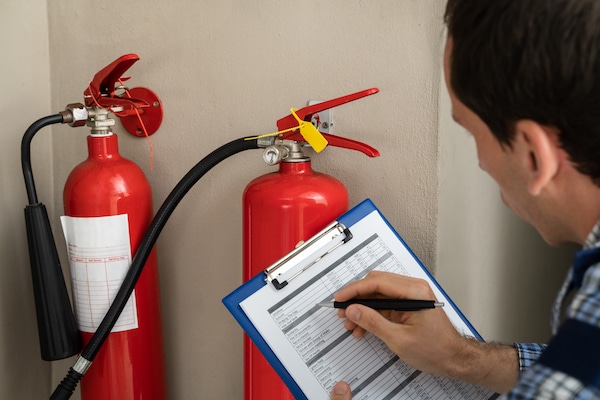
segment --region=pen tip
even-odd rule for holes
[[[444,305],[444,303],[442,302],[438,302],[434,303],[434,306],[437,307],[443,307]]]

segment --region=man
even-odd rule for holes
[[[503,201],[520,217],[534,226],[551,246],[574,242],[584,247],[576,256],[553,310],[553,337],[547,345],[482,343],[458,335],[441,309],[422,312],[381,314],[364,306],[354,305],[339,314],[347,319],[345,325],[358,338],[368,331],[379,337],[406,362],[417,369],[473,383],[504,394],[506,399],[599,399],[600,393],[600,0],[449,0],[445,14],[448,36],[444,54],[444,71],[455,120],[471,133],[476,144],[479,164],[498,183]],[[335,299],[341,301],[356,297],[435,298],[427,283],[410,278],[378,272],[349,285],[336,294]],[[333,389],[332,400],[351,399],[350,387],[341,381]]]

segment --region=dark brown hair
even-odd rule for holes
[[[541,124],[555,127],[559,130],[561,144],[579,171],[590,176],[600,186],[600,0],[448,0],[445,16],[449,36],[454,40],[450,64],[450,84],[457,98],[479,116],[489,127],[500,143],[510,146],[514,133],[515,122],[521,119],[531,119]]]

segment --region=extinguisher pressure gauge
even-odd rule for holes
[[[281,145],[273,145],[266,148],[263,154],[263,158],[266,164],[271,166],[278,164],[288,156],[288,147]]]

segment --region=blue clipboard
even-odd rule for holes
[[[296,399],[308,399],[304,393],[251,321],[241,307],[240,303],[268,284],[265,273],[260,273],[239,287],[223,299],[223,303],[283,381]],[[338,218],[337,222],[342,224],[351,231],[353,225],[374,211],[376,211],[390,229],[415,260],[447,299],[449,304],[470,329],[477,339],[483,340],[479,334],[453,302],[410,248],[370,199],[366,199],[362,202]]]

